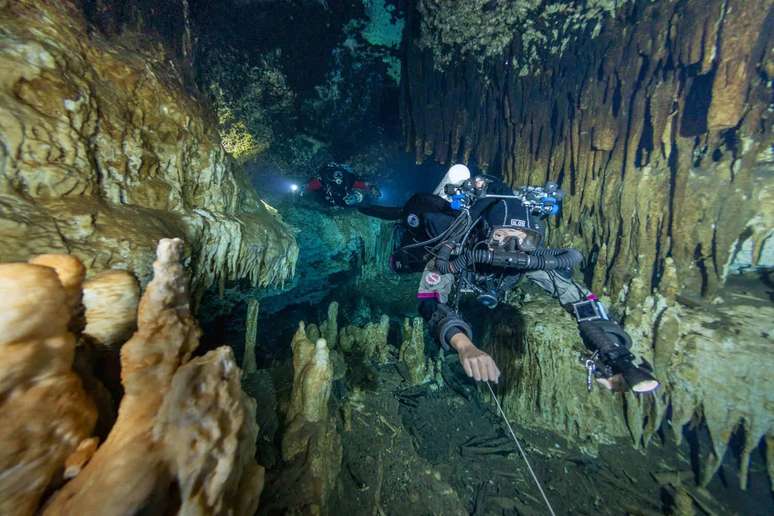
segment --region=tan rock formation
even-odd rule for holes
[[[281,475],[272,486],[269,504],[270,509],[284,508],[295,514],[324,514],[330,494],[334,488],[341,467],[342,453],[341,439],[336,427],[336,419],[329,414],[329,399],[332,385],[333,369],[326,341],[320,338],[313,344],[306,336],[305,327],[302,322],[292,341],[294,378],[290,405],[286,415],[286,428],[282,441],[282,455],[285,462]]]
[[[197,290],[219,279],[249,278],[254,284],[280,283],[293,272],[297,251],[294,237],[272,208],[259,200],[225,155],[210,115],[183,89],[181,75],[161,49],[147,38],[124,37],[119,44],[88,28],[77,2],[47,2],[19,0],[0,4],[0,148],[0,260],[23,260],[31,255],[50,252],[78,255],[92,273],[114,268],[132,271],[143,284],[150,280],[154,246],[159,239],[173,234],[185,240],[194,271],[194,286]]]
[[[320,326],[320,332],[322,336],[326,341],[331,349],[335,348],[338,344],[339,334],[338,321],[339,303],[334,301],[329,304],[327,313],[328,315],[327,319]]]
[[[611,443],[614,438],[626,437],[629,433],[622,414],[623,406],[621,395],[613,394],[596,387],[591,392],[587,391],[585,370],[580,359],[584,347],[578,334],[576,322],[553,300],[542,296],[530,300],[516,312],[503,308],[498,319],[481,339],[486,349],[496,360],[503,373],[502,380],[498,386],[504,408],[511,419],[527,427],[550,428],[573,440],[588,453],[594,455],[600,442]]]
[[[137,311],[140,295],[140,289],[136,279],[130,274],[124,271],[106,271],[96,275],[85,282],[83,286],[83,303],[85,310],[86,326],[83,333],[102,346],[114,348],[126,341],[136,329]]]
[[[372,322],[363,327],[359,327],[354,325],[347,326],[341,329],[339,337],[339,346],[341,350],[346,353],[360,353],[365,360],[375,360],[378,364],[383,364],[389,362],[389,347],[388,343],[389,323],[389,316],[383,315],[378,323]]]
[[[67,329],[73,315],[74,301],[80,298],[80,283],[83,277],[83,267],[78,261],[66,256],[47,256],[32,260],[40,265],[17,263],[0,265],[0,411],[6,415],[0,431],[0,513],[10,515],[26,515],[35,513],[44,492],[56,477],[69,455],[76,450],[91,433],[96,420],[96,411],[72,368],[75,348],[75,336]]]
[[[137,332],[121,349],[122,377],[125,395],[121,402],[118,418],[108,437],[81,472],[52,497],[45,509],[45,514],[131,514],[151,505],[158,512],[177,511],[187,514],[254,514],[262,488],[264,471],[253,460],[257,431],[254,402],[242,393],[239,383],[240,373],[230,349],[220,348],[193,360],[189,360],[198,343],[200,331],[190,312],[186,275],[182,266],[183,242],[176,239],[160,241],[158,248],[158,258],[154,265],[154,278],[148,285],[139,305]]]

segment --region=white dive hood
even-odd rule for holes
[[[445,186],[448,184],[452,184],[458,186],[471,177],[471,173],[467,166],[460,164],[456,164],[449,169],[439,184],[433,192],[433,194],[437,195],[449,201],[451,199],[444,193]]]

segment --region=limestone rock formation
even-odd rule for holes
[[[596,290],[616,294],[635,277],[640,277],[651,290],[660,287],[667,257],[673,259],[680,289],[695,295],[707,295],[723,284],[735,256],[747,245],[753,249],[750,266],[764,265],[761,259],[771,242],[774,219],[771,206],[772,134],[768,106],[771,95],[769,69],[772,32],[766,24],[774,8],[767,0],[691,0],[684,2],[629,2],[598,27],[598,37],[581,39],[569,46],[563,30],[540,39],[544,48],[529,56],[520,54],[525,34],[513,30],[511,46],[502,46],[503,54],[486,62],[483,71],[468,58],[439,72],[433,52],[421,44],[426,14],[410,10],[407,27],[415,27],[409,38],[404,95],[404,133],[418,161],[431,155],[440,162],[471,161],[504,175],[514,186],[558,181],[567,193],[562,220],[552,242],[580,247],[588,258],[586,273]],[[539,57],[526,75],[516,68],[516,62]],[[425,2],[425,10],[466,11],[464,7],[447,8]],[[494,11],[520,10],[521,2],[493,7]],[[453,18],[454,12],[429,15]],[[560,56],[551,48],[562,48]]]
[[[127,340],[136,328],[137,311],[140,294],[140,289],[136,279],[130,274],[124,271],[106,271],[96,275],[85,282],[83,286],[83,301],[86,323],[83,333],[101,345],[114,348]]]
[[[352,325],[342,328],[339,338],[339,348],[345,353],[358,353],[366,360],[375,360],[378,364],[383,364],[388,362],[390,358],[390,348],[388,343],[389,323],[389,316],[383,315],[378,322],[372,322],[368,323],[363,327]]]
[[[580,339],[576,323],[554,300],[539,295],[518,307],[518,312],[502,307],[500,315],[480,337],[486,349],[495,359],[503,373],[499,388],[504,408],[510,417],[520,425],[554,430],[574,441],[589,454],[595,455],[599,442],[612,443],[614,438],[626,437],[629,433],[622,415],[622,397],[597,387],[588,392],[586,382],[586,372],[580,359],[585,349]]]
[[[611,443],[614,438],[630,437],[635,446],[645,445],[661,427],[671,407],[670,425],[677,441],[682,440],[682,429],[701,414],[712,439],[713,448],[703,461],[702,482],[708,483],[718,468],[735,432],[743,428],[744,442],[739,464],[741,488],[745,489],[751,454],[764,438],[769,453],[773,453],[771,438],[774,420],[770,407],[774,406],[774,384],[768,371],[774,368],[774,360],[769,352],[772,335],[761,331],[774,319],[774,308],[754,303],[755,299],[729,293],[727,302],[697,309],[679,305],[669,306],[657,298],[649,298],[641,309],[640,325],[627,327],[634,338],[634,353],[654,365],[654,372],[663,385],[654,396],[639,396],[632,393],[611,393],[597,386],[587,392],[586,374],[580,360],[587,353],[579,338],[576,323],[552,300],[539,295],[518,306],[518,315],[507,312],[487,328],[481,339],[502,369],[504,382],[499,388],[505,409],[510,418],[522,425],[559,431],[590,454],[595,455],[598,443]]]
[[[116,422],[107,438],[84,467],[77,457],[67,463],[78,475],[54,494],[45,507],[44,514],[83,514],[134,513],[150,506],[161,512],[178,512],[186,514],[254,514],[262,488],[264,471],[254,461],[257,427],[255,423],[255,403],[240,390],[240,374],[230,348],[219,348],[191,361],[191,355],[197,346],[200,332],[190,310],[187,276],[182,266],[183,244],[180,239],[160,241],[152,279],[141,299],[137,319],[137,331],[121,350],[122,379],[125,392]]]
[[[333,375],[333,366],[330,360],[330,353],[325,339],[318,339],[315,344],[307,338],[305,327],[302,322],[293,339],[293,384],[290,405],[286,415],[286,428],[282,438],[282,456],[285,463],[281,475],[272,485],[268,505],[271,510],[282,507],[296,514],[324,514],[328,499],[334,487],[341,467],[342,453],[341,439],[336,426],[336,418],[329,414],[329,404]]]
[[[173,234],[185,240],[194,271],[194,285],[197,290],[218,280],[246,278],[259,285],[280,283],[292,274],[297,253],[294,236],[273,209],[258,199],[225,155],[210,115],[182,86],[182,73],[151,38],[122,37],[121,44],[90,29],[80,10],[80,3],[21,0],[0,3],[0,156],[0,260],[23,260],[36,253],[59,252],[80,257],[92,273],[115,268],[132,271],[145,284],[151,277],[152,250],[159,239]]]
[[[429,373],[430,371],[425,353],[424,329],[423,318],[417,317],[412,320],[408,319],[404,319],[403,330],[403,341],[400,349],[399,358],[406,366],[408,373],[408,379],[411,385],[417,385],[429,380]]]
[[[38,264],[12,263],[0,265],[0,410],[5,416],[0,431],[0,513],[10,515],[28,515],[34,513],[44,492],[52,482],[61,480],[56,477],[70,455],[81,447],[90,435],[97,417],[93,403],[84,390],[81,381],[72,369],[76,338],[67,328],[75,314],[74,307],[80,300],[80,284],[83,279],[83,266],[72,257],[50,255],[31,260]]]

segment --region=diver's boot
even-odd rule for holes
[[[629,350],[631,346],[631,338],[616,322],[611,320],[598,319],[579,323],[580,332],[589,347],[594,349],[594,371],[600,383],[611,390],[626,390],[626,387],[637,393],[644,393],[651,392],[659,386],[659,382],[655,379],[645,367],[635,365],[633,361],[635,357]]]
[[[651,392],[658,388],[659,383],[650,373],[645,367],[637,367],[631,360],[627,360],[623,363],[612,365],[613,372],[622,376],[627,385],[633,392],[640,393],[646,393]]]

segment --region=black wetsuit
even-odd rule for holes
[[[318,171],[318,175],[308,182],[307,187],[307,191],[319,193],[320,199],[331,205],[343,207],[350,206],[347,202],[348,197],[359,190],[362,202],[368,185],[346,167],[335,163],[326,165]]]
[[[519,199],[481,198],[470,207],[471,220],[475,222],[471,237],[475,241],[484,238],[491,227],[502,226],[532,229],[543,235],[545,230],[544,222],[533,216]],[[438,196],[430,194],[417,194],[408,201],[401,214],[402,223],[409,226],[408,234],[411,238],[403,240],[421,242],[441,235],[453,223],[459,212],[451,209],[449,203]],[[570,271],[537,271],[506,273],[499,285],[503,290],[508,290],[517,284],[522,277],[526,277],[560,300],[563,305],[568,305],[584,299],[589,293],[586,288],[572,280]],[[438,324],[453,312],[441,296],[424,296],[420,286],[419,299],[419,312],[425,320],[429,322],[431,331],[444,347],[448,347],[448,341],[453,335],[462,331],[469,332],[470,328],[463,320],[460,326],[451,325],[444,335],[437,336]],[[501,181],[495,180],[488,184],[487,194],[496,195],[513,195],[513,190]],[[425,251],[420,247],[412,249],[414,256],[413,266],[416,271],[418,265],[432,272],[432,261],[429,267],[425,268],[426,256],[421,261],[416,259]]]

